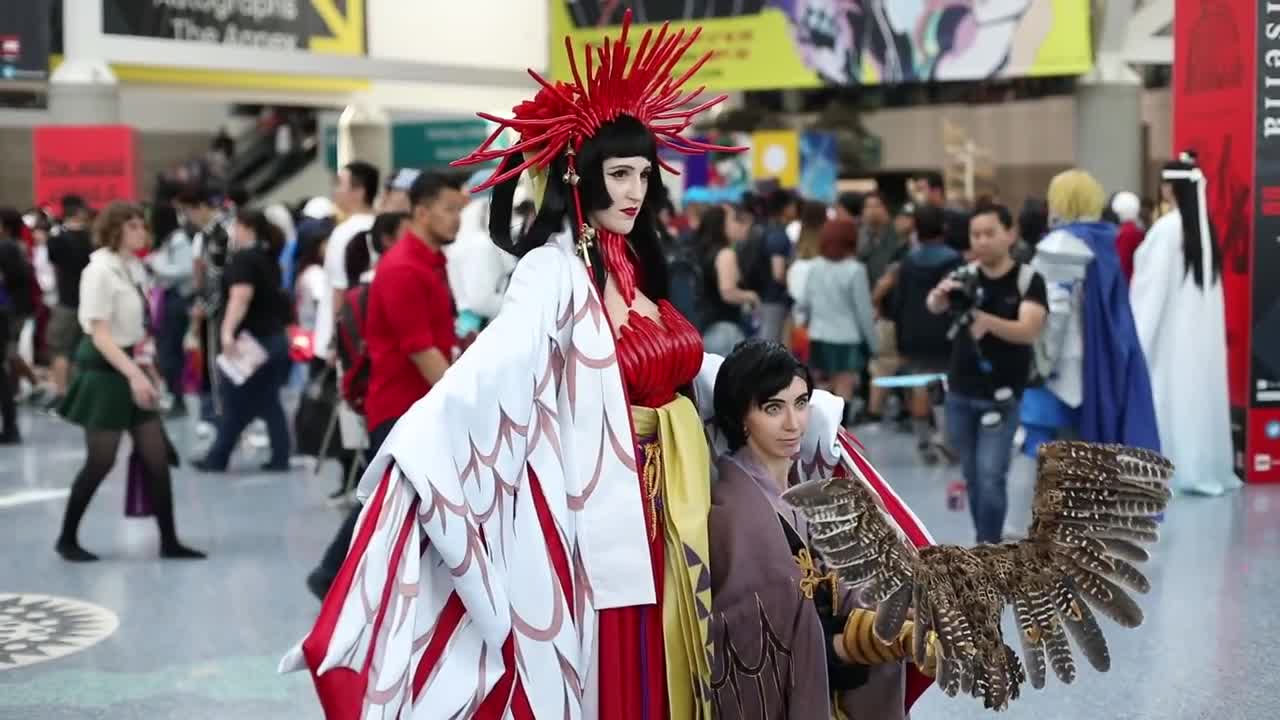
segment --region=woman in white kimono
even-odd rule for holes
[[[1149,366],[1162,450],[1175,464],[1174,490],[1186,493],[1217,496],[1242,485],[1233,470],[1226,353],[1225,311],[1221,271],[1222,259],[1208,215],[1204,176],[1191,153],[1183,153],[1178,161],[1167,164],[1163,174],[1178,207],[1155,223],[1135,254],[1130,296],[1137,331]]]
[[[479,190],[494,187],[489,233],[502,248],[519,258],[500,312],[443,378],[399,420],[368,468],[358,493],[365,502],[348,555],[310,634],[282,666],[310,670],[327,718],[585,718],[607,720],[687,720],[711,717],[707,521],[711,456],[704,428],[720,358],[704,355],[698,332],[665,300],[666,284],[655,222],[663,192],[657,150],[661,144],[692,155],[713,148],[681,136],[696,112],[718,101],[682,110],[700,91],[684,95],[679,88],[701,63],[676,78],[670,74],[698,33],[647,32],[636,47],[627,47],[629,11],[619,41],[587,55],[584,81],[570,47],[574,83],[543,84],[537,97],[516,107],[513,120],[488,117],[520,133],[521,141],[507,150],[489,149],[498,132],[459,165],[502,160]],[[801,448],[806,476],[862,460],[855,450],[837,439],[841,402],[822,394]],[[510,217],[515,184],[525,170],[534,178],[539,210],[527,233],[512,238]],[[928,544],[928,536],[886,485],[878,489],[913,544]]]

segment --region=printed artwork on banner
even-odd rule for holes
[[[799,134],[793,130],[758,131],[752,135],[752,160],[753,178],[757,181],[772,179],[777,181],[778,185],[784,188],[794,189],[798,186],[800,175]]]
[[[103,0],[103,31],[108,34],[284,51],[297,51],[350,56],[364,56],[366,45],[365,0],[263,0],[234,2],[227,0],[218,2],[187,0]]]
[[[33,168],[34,202],[38,205],[56,204],[67,194],[80,194],[92,207],[100,207],[114,200],[137,200],[137,161],[134,130],[128,126],[108,125],[104,126],[42,126],[35,129],[33,135]]]
[[[810,131],[800,134],[800,179],[799,192],[801,196],[810,200],[826,203],[834,203],[837,197],[838,161],[836,138],[834,134],[816,131]]]
[[[577,42],[598,44],[606,33],[616,38],[623,12],[630,7],[640,25],[670,21],[676,30],[702,25],[703,32],[688,60],[712,51],[715,57],[697,73],[695,81],[717,90],[779,89],[836,85],[856,85],[1082,74],[1092,67],[1090,0],[949,0],[945,2],[862,0],[750,0],[691,2],[680,0],[552,0],[552,43],[557,48],[567,34]],[[553,79],[566,80],[571,76],[564,54],[551,53]]]
[[[1251,324],[1249,329],[1251,398],[1248,422],[1248,454],[1254,459],[1250,480],[1280,482],[1280,389],[1280,285],[1275,281],[1280,274],[1280,112],[1276,109],[1280,102],[1280,71],[1274,67],[1274,57],[1280,54],[1280,36],[1275,32],[1280,26],[1280,5],[1268,2],[1252,4],[1259,16],[1241,27],[1254,29],[1257,44],[1253,62],[1256,69],[1254,108],[1254,202],[1253,255],[1248,270],[1251,281]],[[1248,18],[1249,7],[1240,7],[1245,11],[1234,16]],[[1247,206],[1239,209],[1247,215]],[[1232,9],[1224,5],[1223,12]]]
[[[1253,106],[1252,69],[1245,42],[1220,42],[1217,37],[1246,37],[1251,26],[1252,4],[1249,0],[1178,0],[1175,9],[1175,66],[1188,68],[1195,64],[1198,70],[1179,75],[1173,84],[1175,113],[1172,155],[1187,149],[1195,151],[1208,179],[1208,208],[1223,255],[1223,275],[1228,351],[1229,391],[1233,408],[1246,409],[1250,401],[1249,321],[1250,289],[1249,266],[1254,234],[1252,207],[1254,129],[1252,125]]]

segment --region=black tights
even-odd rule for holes
[[[176,533],[169,463],[169,447],[162,423],[158,418],[152,418],[130,430],[134,448],[143,462],[148,492],[160,532],[162,552],[181,549]],[[77,538],[78,528],[92,498],[115,463],[123,431],[113,430],[85,430],[87,454],[86,462],[73,483],[65,512],[59,545],[78,546]]]

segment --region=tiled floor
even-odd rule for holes
[[[102,562],[82,567],[61,562],[51,550],[63,505],[62,494],[81,461],[78,431],[50,417],[24,415],[25,447],[0,448],[0,613],[7,593],[33,593],[73,598],[105,607],[119,619],[115,632],[89,648],[38,663],[3,670],[4,647],[0,646],[0,720],[55,720],[64,718],[309,719],[321,716],[306,676],[275,674],[277,659],[306,630],[318,606],[302,585],[341,516],[323,499],[336,482],[332,466],[319,479],[300,469],[287,476],[203,475],[180,469],[176,477],[179,528],[184,540],[211,553],[207,562],[159,562],[153,523],[123,518],[123,475],[117,471],[95,499],[80,535],[84,546],[104,556]],[[1280,636],[1275,599],[1280,596],[1280,488],[1252,488],[1222,499],[1178,499],[1168,515],[1162,543],[1148,569],[1155,588],[1141,603],[1148,617],[1145,626],[1131,632],[1108,624],[1114,669],[1104,676],[1085,669],[1074,686],[1029,690],[1004,716],[1011,719],[1274,719],[1280,696],[1280,678],[1271,655]],[[968,515],[946,510],[943,491],[956,472],[917,466],[908,438],[875,427],[862,435],[878,465],[942,542],[969,542]],[[976,702],[928,692],[912,717],[958,719],[989,717]],[[1020,463],[1014,470],[1014,526],[1027,522],[1030,466]],[[187,452],[196,441],[189,425],[174,425],[174,441]],[[239,467],[254,468],[262,459],[241,457]]]

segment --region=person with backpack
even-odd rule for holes
[[[792,252],[792,245],[785,229],[799,215],[799,200],[790,190],[778,188],[766,195],[761,202],[765,221],[740,245],[739,258],[745,288],[759,294],[762,301],[759,310],[759,336],[775,342],[782,342],[790,304],[786,283],[787,268]]]
[[[233,224],[234,239],[223,276],[221,305],[224,311],[218,327],[221,351],[216,364],[223,376],[220,383],[223,406],[215,438],[205,457],[192,465],[201,472],[224,472],[242,433],[252,420],[260,418],[266,422],[271,449],[270,460],[260,468],[266,472],[283,472],[289,470],[290,442],[289,426],[281,401],[281,391],[292,368],[285,328],[292,315],[291,306],[283,292],[279,256],[284,244],[283,234],[261,211],[241,209]],[[260,349],[266,356],[256,359],[251,356]]]
[[[952,314],[957,326],[948,372],[949,393],[946,402],[946,425],[952,447],[959,454],[968,492],[968,503],[979,543],[1000,543],[1007,509],[1007,476],[1013,451],[1013,438],[1019,423],[1018,405],[1031,373],[1032,349],[1044,326],[1047,309],[1045,280],[1038,273],[1012,259],[1011,252],[1015,239],[1011,214],[1004,206],[993,204],[977,207],[970,220],[970,247],[976,259],[960,277],[950,273],[926,296],[927,309],[937,315]]]
[[[365,294],[351,298],[350,318],[363,317],[360,356],[350,360],[359,365],[344,376],[344,397],[352,397],[360,391],[355,385],[367,366],[367,385],[362,406],[369,432],[369,455],[374,456],[396,422],[442,378],[454,358],[457,341],[455,330],[456,314],[448,282],[444,248],[456,239],[467,198],[454,178],[434,171],[418,175],[410,189],[411,211],[408,230],[379,261],[376,273]],[[344,561],[361,508],[353,507],[318,566],[306,579],[309,589],[323,599]],[[339,353],[355,352],[353,345]]]
[[[952,349],[950,334],[951,318],[929,312],[927,297],[948,275],[963,264],[963,256],[945,243],[944,216],[940,209],[926,205],[914,210],[914,224],[919,244],[898,264],[894,289],[886,300],[886,315],[896,324],[898,346],[906,371],[913,374],[946,373]],[[910,408],[913,429],[922,458],[928,464],[935,464],[938,459],[932,444],[932,405],[930,387],[922,386],[911,389]]]

